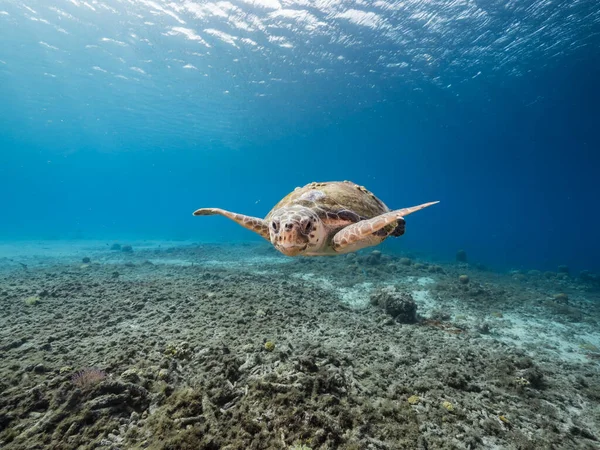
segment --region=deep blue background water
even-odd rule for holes
[[[451,260],[458,248],[464,248],[472,259],[503,269],[514,267],[553,269],[559,264],[600,271],[599,207],[600,125],[600,42],[599,15],[591,2],[579,2],[569,10],[567,3],[529,2],[548,6],[548,16],[520,17],[524,28],[528,18],[536,24],[519,39],[494,47],[525,11],[515,11],[505,18],[493,12],[501,3],[488,3],[489,31],[495,37],[471,60],[463,56],[477,48],[459,22],[446,24],[457,39],[440,38],[434,43],[419,35],[403,45],[430,44],[435,64],[420,65],[418,54],[406,53],[407,72],[395,73],[396,65],[381,65],[382,57],[391,58],[403,48],[399,43],[379,42],[381,29],[353,24],[338,25],[347,35],[360,37],[362,45],[347,46],[317,40],[278,50],[254,37],[261,50],[243,50],[238,36],[236,46],[214,40],[203,56],[193,55],[199,41],[158,32],[134,15],[111,21],[77,2],[28,2],[33,13],[16,2],[0,3],[0,37],[5,44],[0,49],[0,188],[2,195],[0,230],[1,239],[184,239],[197,241],[260,240],[224,218],[193,218],[191,212],[199,207],[214,206],[263,217],[289,190],[312,181],[349,180],[365,185],[393,209],[441,199],[441,204],[408,217],[406,235],[385,245]],[[259,16],[279,11],[237,2]],[[199,29],[202,18],[187,17],[185,27]],[[567,27],[564,17],[568,12],[582,19]],[[127,7],[117,1],[104,3],[117,9]],[[152,46],[141,46],[139,37],[154,41]],[[194,69],[180,68],[194,56]],[[387,20],[405,23],[399,12]],[[139,1],[138,11],[156,10]],[[329,51],[347,55],[342,59],[331,57]],[[167,28],[169,16],[156,21]],[[110,36],[121,44],[104,41],[102,36]]]

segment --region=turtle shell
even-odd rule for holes
[[[371,218],[390,211],[388,207],[373,194],[364,187],[348,181],[341,182],[314,182],[298,188],[285,197],[270,211],[264,220],[269,220],[273,213],[281,208],[292,206],[302,206],[313,209],[323,222],[330,227],[344,226],[348,224]]]

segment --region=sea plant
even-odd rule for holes
[[[106,373],[102,370],[97,368],[86,368],[74,374],[71,379],[74,385],[82,389],[86,389],[96,385],[102,381],[107,377]]]

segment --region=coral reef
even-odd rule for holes
[[[44,449],[296,449],[523,448],[596,448],[600,437],[600,339],[598,335],[600,296],[587,278],[522,271],[502,275],[462,264],[444,264],[413,255],[364,252],[346,257],[287,260],[263,245],[163,247],[146,250],[140,244],[132,254],[115,254],[103,243],[104,252],[86,252],[94,263],[80,269],[81,255],[43,264],[27,259],[28,269],[0,263],[0,448],[9,450]],[[22,300],[35,295],[41,300],[33,309]],[[469,276],[469,284],[460,283],[459,275]],[[566,303],[554,295],[566,294]]]

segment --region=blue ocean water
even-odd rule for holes
[[[260,238],[222,218],[194,218],[191,214],[196,208],[212,206],[263,217],[284,194],[311,181],[350,180],[366,186],[394,209],[439,199],[441,204],[408,217],[406,236],[386,243],[386,248],[422,252],[435,258],[452,260],[457,249],[464,248],[472,259],[493,267],[552,269],[563,263],[575,270],[600,270],[598,229],[600,88],[600,9],[594,0],[564,1],[319,1],[242,0],[221,2],[148,0],[3,0],[0,4],[0,185],[2,196],[0,236],[3,240],[38,239],[181,239],[197,241],[256,241]]]

